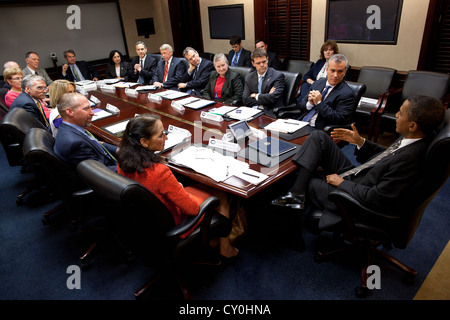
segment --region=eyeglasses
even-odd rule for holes
[[[45,87],[39,86],[35,88],[36,90],[43,91],[47,91],[48,87]]]
[[[11,80],[16,81],[22,81],[23,79],[23,77],[14,77],[16,78],[11,78]]]

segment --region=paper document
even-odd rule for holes
[[[184,92],[172,90],[165,90],[167,91],[158,92],[154,94],[170,100],[175,99],[182,97],[187,96],[188,96],[188,94]]]
[[[103,128],[105,129],[113,134],[116,134],[125,131],[126,127],[127,123],[128,125],[129,120],[125,120],[127,121],[122,121],[115,124],[108,126]]]
[[[77,80],[76,85],[81,86],[82,86],[95,83],[94,81],[90,80],[81,80],[83,81],[78,81]]]
[[[271,131],[275,131],[283,133],[292,133],[298,130],[307,125],[308,125],[308,122],[290,119],[277,119],[277,120],[271,123],[264,127],[264,129]]]
[[[100,80],[106,84],[112,84],[117,83],[123,80],[119,79],[116,79],[112,78],[114,79],[106,79]]]
[[[215,101],[214,101],[203,99],[196,97],[190,97],[182,99],[175,101],[178,103],[186,107],[193,109],[198,109],[215,103]]]
[[[138,84],[139,83],[129,82],[121,82],[113,84],[114,87],[119,88],[128,88]]]
[[[181,143],[189,141],[192,135],[188,130],[169,125],[168,131],[167,134],[167,141],[166,139],[164,146],[164,150],[161,152],[165,152],[169,149]]]
[[[157,89],[158,88],[154,85],[147,85],[143,86],[140,86],[135,89],[138,91],[153,90]]]
[[[192,169],[197,172],[205,175],[218,182],[224,181],[233,175],[248,170],[249,166],[247,163],[238,160],[233,157],[223,155],[209,148],[203,147],[191,146],[171,158],[172,162]]]
[[[208,110],[208,112],[219,115],[225,115],[225,114],[238,108],[239,107],[231,106],[221,106],[223,107],[215,108]]]
[[[226,116],[237,120],[248,120],[255,116],[256,114],[261,113],[261,110],[248,107],[240,107],[227,113]]]
[[[375,99],[366,97],[361,97],[361,98],[358,105],[360,106],[362,105],[371,106],[375,106],[377,104],[378,100],[379,99]]]
[[[114,115],[114,114],[110,112],[103,109],[97,108],[95,109],[93,109],[94,115],[92,118],[92,121],[95,121],[104,118]]]
[[[268,176],[254,170],[250,169],[247,169],[240,172],[236,172],[235,171],[234,176],[238,177],[241,179],[256,185],[260,183],[268,178]]]

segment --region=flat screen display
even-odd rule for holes
[[[244,8],[242,4],[237,5],[218,6],[208,7],[210,34],[210,39],[228,39],[235,35],[240,36],[244,41],[245,37],[244,16]]]

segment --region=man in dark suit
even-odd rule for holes
[[[88,63],[84,61],[76,61],[76,56],[74,50],[70,49],[64,52],[64,57],[68,63],[62,66],[62,75],[63,79],[70,80],[68,81],[74,82],[86,80],[90,80],[97,81],[98,79],[98,73],[96,69]]]
[[[143,41],[138,41],[135,46],[136,52],[138,56],[132,59],[131,63],[129,64],[127,73],[129,82],[130,81],[138,82],[140,84],[150,84],[152,80],[157,64],[157,59],[147,54],[147,47]]]
[[[354,125],[352,130],[342,129],[335,129],[330,136],[321,130],[314,130],[299,150],[292,160],[299,166],[297,181],[287,194],[272,201],[273,205],[288,207],[301,210],[305,209],[305,197],[315,207],[319,209],[322,213],[318,220],[318,229],[322,230],[336,226],[341,220],[335,204],[327,199],[330,192],[337,189],[347,192],[365,206],[377,210],[388,210],[393,212],[404,203],[397,199],[407,196],[409,188],[420,176],[426,151],[436,129],[444,119],[445,110],[441,102],[434,98],[423,96],[414,96],[404,102],[396,116],[396,130],[402,137],[395,142],[390,148],[386,149],[361,137]],[[343,140],[356,145],[355,151],[358,161],[363,164],[355,168],[352,163],[334,142]],[[319,166],[323,169],[323,178],[316,177],[314,173]]]
[[[314,82],[308,94],[300,101],[297,104],[301,112],[299,119],[303,121],[309,122],[309,125],[318,129],[323,129],[325,126],[333,124],[343,124],[350,121],[353,111],[354,94],[352,90],[344,80],[343,82],[348,66],[348,60],[343,54],[335,54],[330,59],[327,68],[327,78],[320,79]]]
[[[39,121],[50,131],[49,123],[42,106],[42,101],[45,97],[47,90],[47,86],[43,77],[33,74],[31,74],[23,78],[21,86],[22,87],[22,91],[13,102],[9,110],[16,108],[22,108],[33,115]]]
[[[259,39],[255,42],[255,48],[259,48],[264,49],[267,53],[268,58],[269,62],[268,66],[280,71],[282,64],[276,53],[268,50],[268,46],[265,40]]]
[[[186,67],[182,59],[177,58],[173,56],[173,48],[168,44],[164,44],[160,47],[160,51],[162,58],[158,63],[157,67],[152,80],[154,85],[160,88],[171,89],[176,90],[181,78],[186,71]]]
[[[229,64],[230,66],[247,67],[252,67],[251,60],[251,52],[242,47],[241,40],[242,42],[241,37],[237,36],[233,36],[230,40],[230,45],[232,46],[232,50],[229,51],[228,58]]]
[[[86,130],[91,124],[94,113],[91,108],[89,100],[81,94],[75,93],[65,93],[60,99],[57,107],[63,121],[59,128],[55,141],[54,151],[67,163],[75,167],[82,161],[88,159],[96,160],[104,164],[114,171],[116,170],[116,161],[115,156],[118,148],[108,143],[101,143]]]
[[[184,57],[189,63],[189,67],[188,69],[181,78],[178,87],[181,90],[186,90],[187,93],[199,96],[201,96],[201,92],[206,86],[209,80],[211,72],[215,70],[213,63],[209,60],[201,58],[196,50],[188,46],[183,52]]]
[[[245,80],[244,90],[242,98],[245,106],[263,109],[270,114],[272,109],[283,105],[282,99],[283,95],[285,78],[283,73],[272,68],[268,67],[267,51],[257,48],[252,52],[251,59],[252,63],[256,70],[246,75]]]

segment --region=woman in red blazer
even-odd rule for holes
[[[227,194],[201,185],[190,186],[185,188],[178,182],[168,166],[163,163],[163,159],[155,152],[164,150],[164,144],[167,139],[162,122],[158,117],[148,114],[144,114],[139,117],[133,118],[128,123],[120,144],[120,152],[118,152],[118,163],[117,172],[140,183],[155,195],[169,210],[173,215],[175,223],[178,224],[184,220],[187,216],[194,216],[198,214],[200,204],[206,199],[212,195],[216,196],[220,199],[220,203],[216,210],[229,218],[229,202]],[[226,258],[230,258],[238,254],[238,250],[231,245],[230,238],[220,238],[220,254]]]

